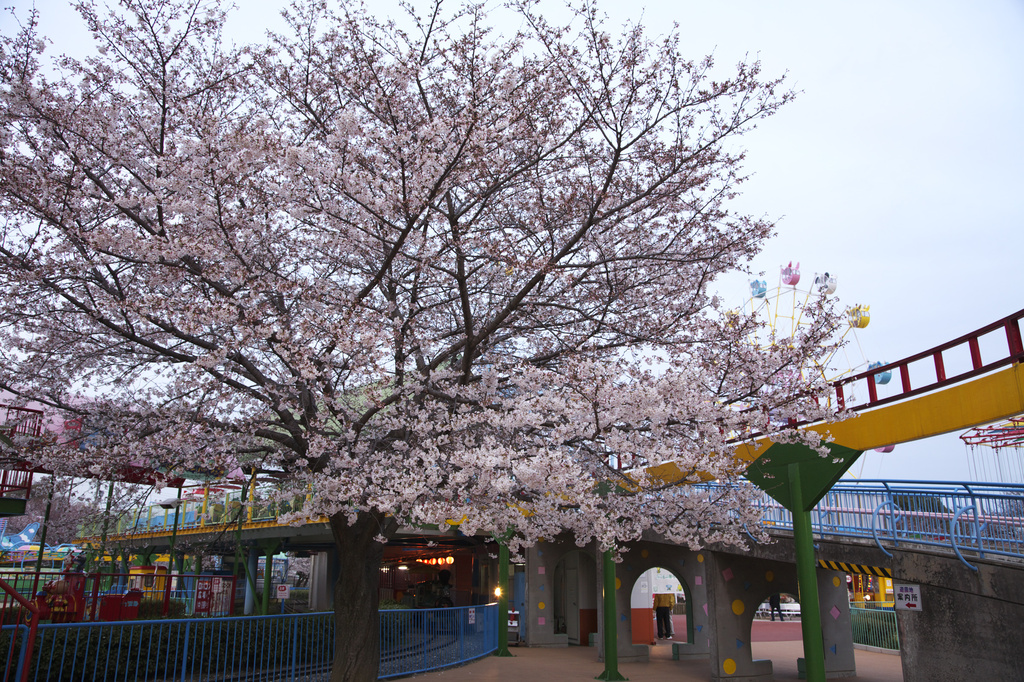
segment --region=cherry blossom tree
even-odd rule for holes
[[[94,520],[95,506],[79,492],[75,490],[72,479],[42,476],[33,482],[37,493],[27,502],[25,515],[16,519],[19,527],[24,528],[33,523],[40,523],[40,529],[37,533],[37,541],[42,535],[42,526],[46,525],[46,544],[51,546],[74,542],[84,524]],[[46,512],[46,506],[50,506],[48,518]]]
[[[819,385],[798,370],[826,347],[835,318],[824,303],[798,337],[758,344],[755,323],[714,297],[717,276],[745,266],[774,228],[769,221],[736,214],[729,206],[744,178],[738,139],[792,98],[780,79],[764,78],[754,61],[720,74],[712,59],[687,60],[674,33],[652,39],[637,25],[609,32],[596,5],[577,6],[568,25],[551,25],[529,0],[499,10],[512,34],[496,32],[483,5],[411,10],[404,24],[377,19],[355,3],[300,2],[284,13],[280,31],[257,45],[237,47],[223,38],[224,10],[213,0],[124,0],[110,13],[87,1],[74,3],[96,40],[91,57],[47,62],[32,18],[4,41],[0,58],[0,320],[1,388],[85,420],[95,437],[73,455],[98,472],[130,461],[175,468],[239,466],[279,476],[286,494],[311,492],[312,499],[294,521],[322,514],[330,519],[343,575],[334,600],[338,623],[333,681],[377,678],[377,575],[384,544],[404,525],[461,523],[462,532],[502,534],[514,550],[564,531],[607,550],[649,531],[686,545],[736,541],[745,523],[756,528],[744,484],[707,490],[686,483],[736,480],[743,468],[731,457],[736,442],[760,434],[799,439],[792,422],[830,416]]]

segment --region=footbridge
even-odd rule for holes
[[[940,508],[935,501],[908,510],[903,494],[920,501],[919,495],[882,490],[876,504],[850,505],[841,488],[821,506],[821,502],[864,451],[963,430],[1024,413],[1024,347],[1019,329],[1024,310],[923,352],[838,380],[833,385],[835,405],[851,417],[835,423],[807,424],[803,428],[818,433],[830,456],[802,444],[774,443],[766,438],[738,446],[736,456],[749,464],[744,476],[766,493],[765,521],[791,533],[798,588],[805,615],[802,623],[807,679],[822,681],[826,678],[826,648],[824,640],[842,611],[835,603],[823,613],[818,587],[832,593],[816,563],[827,518],[830,528],[844,528],[841,543],[857,545],[850,528],[867,529],[866,515],[870,514],[872,538],[887,559],[895,555],[880,544],[883,535],[896,547],[900,542],[928,547],[946,543],[971,578],[960,584],[977,583],[963,593],[991,595],[991,583],[979,584],[981,570],[964,557],[965,549],[982,558],[1019,558],[1021,508],[1016,506],[1021,491],[1007,490],[993,493],[999,502],[986,508],[976,486]],[[904,657],[905,679],[942,679],[951,669],[944,666],[956,657],[977,662],[978,644],[994,644],[1005,621],[997,618],[974,629],[973,636],[926,640],[906,638],[920,646],[910,670]],[[742,655],[735,657],[717,649],[712,654],[712,674],[715,679],[769,679],[771,672]],[[985,660],[992,679],[1012,679],[1022,677],[1016,647],[998,648]],[[1008,587],[995,596],[1005,616],[1020,620],[1024,613],[1020,590]],[[683,472],[670,463],[653,469],[664,480],[682,480]],[[741,616],[743,599],[736,597],[731,604]],[[1003,535],[1004,543],[992,547],[992,534]],[[717,609],[719,620],[728,619],[728,608]],[[818,535],[816,544],[813,513],[817,507]],[[828,667],[835,673],[845,665],[834,661]],[[729,568],[724,575],[736,576],[741,568]],[[881,388],[897,377],[886,395]],[[832,576],[833,587],[839,588],[839,576]],[[720,630],[715,641],[728,641]],[[618,673],[606,669],[610,680]]]
[[[559,621],[548,612],[559,575],[568,604],[575,598],[576,636],[603,611],[605,627],[600,649],[606,663],[605,679],[622,679],[615,667],[618,658],[647,655],[631,644],[628,595],[617,584],[631,585],[642,572],[654,566],[668,567],[692,592],[688,654],[710,656],[712,679],[771,680],[771,664],[750,659],[750,623],[757,604],[772,592],[787,591],[800,594],[807,679],[822,682],[827,676],[852,674],[849,635],[849,609],[845,579],[830,563],[873,567],[920,588],[925,610],[900,619],[905,680],[944,679],[954,660],[968,661],[978,676],[994,679],[1024,679],[1017,644],[1006,639],[1024,619],[1024,583],[1021,579],[1023,490],[1013,486],[839,480],[864,451],[959,431],[1024,413],[1024,351],[1020,330],[1022,311],[934,348],[834,382],[834,401],[848,418],[832,423],[802,426],[819,434],[830,455],[824,458],[813,448],[763,439],[737,446],[736,457],[749,464],[745,476],[764,492],[763,520],[778,541],[768,547],[752,544],[742,552],[713,547],[694,553],[650,538],[627,547],[626,560],[617,566],[592,550],[587,560],[572,554],[580,549],[554,540],[529,550],[520,619],[530,644],[558,646],[572,638],[553,631]],[[296,546],[320,536],[315,522],[303,531],[258,518],[216,529],[196,517],[182,520],[175,531],[136,520],[134,534],[158,543],[178,532],[202,534],[235,532],[244,541],[285,536]],[[670,463],[651,470],[666,481],[684,480],[683,472]]]

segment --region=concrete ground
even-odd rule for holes
[[[511,647],[514,658],[485,657],[461,667],[413,676],[421,682],[560,682],[590,682],[604,670],[603,663],[598,661],[596,648],[574,647],[555,649]],[[800,639],[800,624],[791,622],[780,623],[755,621],[752,633],[754,658],[767,658],[773,660],[774,680],[798,680],[796,659],[802,656],[802,643]],[[619,673],[635,682],[706,682],[711,679],[708,659],[671,661],[671,645],[652,646],[649,663],[619,663]],[[848,679],[863,682],[903,682],[900,656],[896,655],[856,650],[857,676]]]

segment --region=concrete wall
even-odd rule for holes
[[[711,632],[709,647],[712,680],[769,681],[773,679],[773,667],[771,660],[753,659],[751,647],[751,625],[759,605],[770,595],[777,592],[797,593],[795,566],[791,564],[709,551],[706,555],[709,611],[711,619]]]
[[[627,658],[647,660],[650,650],[645,646],[633,646],[633,624],[632,593],[633,587],[649,569],[658,567],[667,570],[685,587],[688,594],[688,606],[687,633],[675,632],[675,639],[681,657],[702,657],[708,655],[709,638],[708,621],[708,607],[704,565],[705,553],[666,544],[653,539],[629,544],[624,549],[621,562],[615,567],[619,585],[616,595],[620,661]],[[637,609],[636,614],[645,620],[637,626],[641,632],[646,632],[650,626],[646,619],[650,617],[651,597],[647,594],[646,609]]]
[[[319,552],[312,554],[309,596],[309,603],[311,611],[325,611],[333,609],[334,587],[338,577],[338,563],[336,559],[336,550],[330,550]]]
[[[775,593],[799,594],[795,564],[721,552],[708,552],[706,561],[709,605],[713,632],[710,642],[711,676],[713,680],[751,680],[767,681],[773,679],[773,661],[753,659],[751,647],[751,631],[753,619],[760,604]],[[819,600],[818,608],[825,653],[825,669],[827,678],[849,677],[856,673],[847,589],[845,575],[835,571],[818,570],[816,574]],[[810,606],[801,604],[802,611]]]
[[[540,542],[526,551],[526,596],[525,613],[521,613],[520,618],[528,619],[525,643],[534,647],[568,647],[568,634],[555,634],[554,601],[554,583],[555,569],[559,561],[568,553],[580,549],[571,542],[565,539],[546,542]]]
[[[909,682],[955,679],[1024,680],[1024,574],[1017,568],[971,560],[980,569],[974,572],[954,557],[894,549],[891,559],[871,543],[818,541],[817,557],[891,569],[896,583],[919,584],[922,596],[922,612],[898,612],[904,679]],[[750,650],[750,626],[758,605],[774,592],[798,593],[791,541],[783,539],[770,545],[693,552],[652,540],[629,544],[616,567],[616,626],[620,661],[648,659],[649,647],[632,644],[631,588],[645,571],[656,566],[670,570],[689,590],[693,629],[689,644],[683,646],[683,655],[709,656],[712,680],[770,680],[771,661],[753,661]],[[526,616],[530,618],[527,643],[532,646],[567,646],[567,635],[554,635],[554,572],[559,561],[580,549],[565,538],[536,546],[528,551]],[[843,573],[817,569],[819,607],[828,678],[855,675],[847,586]],[[581,569],[590,562],[577,562],[581,615],[585,604],[596,606],[597,623],[603,623],[601,556],[593,546],[585,550],[595,566],[593,575]],[[603,660],[603,637],[598,637],[599,659]]]
[[[919,553],[896,551],[893,558],[894,584],[918,584],[921,592],[921,612],[896,611],[905,682],[922,682],[936,680],[1024,680],[1024,574],[1018,569],[971,560],[979,569],[973,572],[957,559]]]

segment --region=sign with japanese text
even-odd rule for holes
[[[195,597],[194,614],[210,614],[213,600],[213,579],[209,578],[199,578],[197,582]]]
[[[290,596],[290,585],[284,584],[280,584],[276,586],[276,599],[281,600],[287,600]]]
[[[894,604],[896,610],[905,610],[922,611],[922,606],[921,593],[919,585],[907,585],[893,584],[894,596]]]

